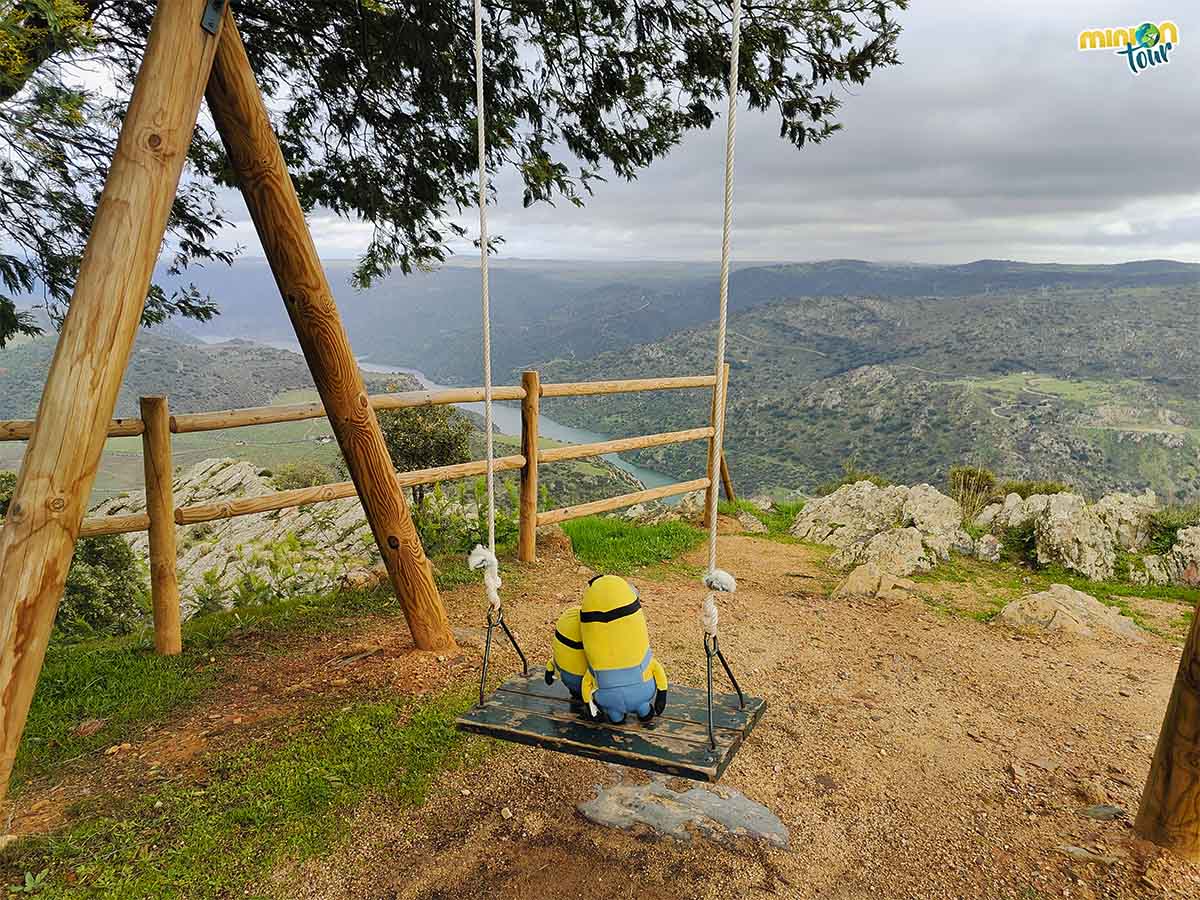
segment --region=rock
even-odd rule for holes
[[[975,541],[974,550],[974,554],[979,560],[990,562],[999,562],[1001,557],[1001,543],[995,535],[989,534],[985,534]]]
[[[881,570],[893,573],[897,576],[906,576],[919,571],[929,571],[937,563],[937,554],[927,549],[922,533],[912,526],[879,533],[865,543],[856,544],[836,552],[829,558],[830,565],[841,568],[870,563],[874,564]]]
[[[1163,585],[1173,583],[1189,586],[1200,586],[1200,525],[1179,530],[1174,547],[1165,555],[1148,555],[1142,558],[1146,582]]]
[[[1018,493],[1010,493],[1006,497],[993,520],[993,526],[1000,528],[1018,527],[1027,524],[1036,518],[1046,507],[1052,495],[1033,495],[1023,500]]]
[[[794,537],[840,548],[845,548],[868,541],[876,535],[899,525],[907,494],[907,488],[895,486],[881,488],[867,480],[850,485],[845,485],[827,496],[809,501],[797,516],[790,531]]]
[[[1093,636],[1096,631],[1107,632],[1140,642],[1144,639],[1135,623],[1115,609],[1106,606],[1091,596],[1065,585],[1054,584],[1048,590],[1028,595],[1006,605],[997,616],[997,620],[1016,628],[1028,628],[1062,632],[1082,636]]]
[[[759,494],[749,498],[749,502],[757,508],[765,512],[770,512],[775,506],[775,501],[769,494]]]
[[[672,790],[663,779],[656,779],[644,784],[619,783],[608,787],[597,787],[596,798],[578,805],[579,812],[594,823],[624,830],[648,831],[652,835],[689,843],[697,836],[720,842],[730,842],[747,838],[781,849],[789,848],[789,832],[780,820],[766,807],[731,789],[696,787],[683,791]]]
[[[1107,865],[1114,865],[1120,862],[1119,858],[1099,854],[1081,847],[1070,845],[1060,845],[1056,849],[1063,854],[1080,861],[1099,863]]]
[[[980,528],[990,528],[1003,508],[1002,504],[998,503],[994,503],[988,505],[983,508],[973,521],[974,526]]]
[[[926,483],[909,488],[902,510],[901,525],[914,528],[920,532],[927,547],[935,551],[941,559],[947,559],[951,550],[970,554],[973,549],[973,542],[962,526],[963,513],[959,503]]]
[[[382,562],[358,498],[353,497],[306,506],[210,522],[179,529],[177,569],[185,618],[195,612],[202,600],[220,606],[231,606],[237,593],[255,584],[296,593],[320,593],[336,589],[343,580],[366,583],[374,566]],[[176,506],[263,495],[276,489],[250,462],[227,459],[208,459],[177,475],[172,494]],[[99,503],[91,515],[124,515],[145,511],[144,491]],[[148,555],[148,535],[144,531],[123,536],[140,556]],[[245,602],[254,603],[254,597],[241,597]]]
[[[1107,804],[1096,804],[1084,807],[1079,810],[1079,815],[1092,819],[1100,821],[1111,821],[1125,817],[1126,812],[1123,808]]]
[[[506,820],[512,820],[513,814],[510,808],[506,806],[502,808],[501,813],[502,818]]]
[[[679,517],[690,520],[703,517],[705,512],[705,491],[695,491],[683,495],[674,509]]]
[[[745,532],[759,534],[768,533],[768,528],[758,517],[747,511],[743,510],[738,513],[737,520],[739,524]]]
[[[832,595],[834,599],[842,599],[858,597],[876,597],[887,600],[897,601],[907,598],[918,590],[917,584],[882,568],[876,563],[866,563],[855,568]]]
[[[1103,521],[1078,495],[1063,493],[1050,496],[1048,503],[1035,520],[1036,550],[1039,564],[1059,564],[1092,580],[1103,581],[1113,577],[1116,562],[1115,541]]]
[[[1142,550],[1149,537],[1150,516],[1159,508],[1154,491],[1147,490],[1143,495],[1137,496],[1119,492],[1107,495],[1093,505],[1092,509],[1108,531],[1118,547],[1130,551]]]

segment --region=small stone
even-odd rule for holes
[[[18,835],[14,834],[5,834],[0,836],[0,850],[18,840]]]
[[[1101,782],[1094,780],[1080,781],[1075,790],[1078,796],[1092,805],[1099,805],[1104,804],[1107,800],[1107,793]]]
[[[447,659],[448,658],[444,655],[438,655],[436,658],[438,663],[445,663]]]
[[[1113,865],[1119,863],[1118,859],[1114,857],[1102,855],[1081,847],[1070,845],[1060,845],[1056,849],[1060,852],[1074,859],[1087,862],[1094,862],[1109,865]]]
[[[330,679],[330,685],[335,686],[344,686],[349,684],[349,679],[342,677]]]
[[[471,790],[463,788],[460,792],[463,797],[467,797],[471,795]]]
[[[1132,691],[1127,688],[1123,688],[1118,691],[1120,696],[1128,698],[1133,696]]]
[[[513,816],[511,809],[507,807],[503,807],[501,811],[502,818],[506,820],[510,820]]]
[[[1127,814],[1123,808],[1107,804],[1096,804],[1081,808],[1078,813],[1085,817],[1100,821],[1112,821],[1123,817]]]
[[[164,805],[162,801],[158,800],[159,801],[155,801],[154,806],[155,809],[162,809]]]

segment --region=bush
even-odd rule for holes
[[[954,466],[948,470],[948,487],[950,496],[958,502],[962,510],[964,521],[971,523],[979,513],[996,495],[997,481],[995,474],[986,468],[974,466]]]
[[[12,497],[16,482],[16,473],[5,470],[0,472],[0,516],[4,516]]]
[[[1034,522],[1030,521],[1021,525],[1007,527],[1001,532],[1000,537],[1003,558],[1012,562],[1024,563],[1037,566],[1036,547],[1036,535]]]
[[[1048,495],[1060,493],[1067,493],[1073,490],[1071,486],[1061,482],[1049,480],[1008,480],[1001,483],[997,491],[997,497],[1001,499],[1011,493],[1017,493],[1023,500],[1035,494]]]
[[[478,479],[469,487],[462,485],[451,495],[438,486],[418,500],[415,496],[412,510],[413,520],[427,554],[431,556],[468,553],[476,544],[487,545],[488,539],[486,479]],[[517,487],[510,482],[505,488],[497,484],[495,536],[497,548],[515,542],[519,531]]]
[[[119,535],[79,539],[77,543],[55,624],[55,633],[61,639],[71,641],[94,637],[129,633],[144,621],[149,608],[148,591],[144,568],[129,546]]]
[[[331,483],[336,480],[336,473],[329,467],[316,460],[300,460],[295,462],[286,463],[275,472],[272,478],[272,484],[278,490],[288,490],[304,488]]]
[[[1180,530],[1200,524],[1200,503],[1186,505],[1175,505],[1166,507],[1153,513],[1150,518],[1149,527],[1150,534],[1147,548],[1149,552],[1162,555],[1169,552],[1175,544]]]
[[[817,486],[815,492],[817,496],[825,496],[834,492],[844,486],[857,483],[861,481],[868,481],[880,487],[887,487],[893,483],[885,477],[875,473],[860,469],[854,463],[843,463],[843,475],[840,479],[823,483]]]

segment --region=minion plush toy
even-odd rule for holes
[[[546,663],[545,681],[547,685],[553,684],[556,674],[567,688],[573,701],[579,702],[581,698],[582,682],[587,669],[587,661],[581,639],[580,608],[576,605],[563,612],[557,621],[553,641],[553,657]]]
[[[636,590],[619,576],[605,575],[593,579],[583,597],[580,615],[581,634],[588,667],[582,686],[582,697],[593,717],[599,717],[601,711],[613,723],[620,724],[630,712],[636,713],[641,721],[647,721],[665,709],[668,684],[664,668],[654,657],[650,647],[646,622]]]

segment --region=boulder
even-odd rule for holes
[[[1002,503],[992,503],[983,508],[973,521],[973,525],[978,528],[990,528],[993,524],[1003,508]]]
[[[680,519],[690,520],[703,517],[705,513],[705,501],[706,495],[705,491],[695,491],[683,495],[674,509]]]
[[[842,599],[860,597],[877,597],[888,600],[900,600],[910,595],[918,589],[915,583],[886,570],[877,563],[871,562],[859,566],[852,570],[845,580],[833,593],[833,599]]]
[[[1061,493],[1049,497],[1046,505],[1035,520],[1036,549],[1038,562],[1043,565],[1057,564],[1093,580],[1108,580],[1114,575],[1116,561],[1115,542],[1109,529],[1097,514],[1077,494]]]
[[[737,520],[743,531],[750,533],[761,534],[768,532],[768,528],[758,517],[747,511],[743,510],[737,514]]]
[[[924,545],[942,560],[948,559],[951,551],[967,554],[973,553],[974,543],[962,526],[963,512],[958,502],[927,484],[921,484],[909,488],[902,511],[901,525],[914,528],[921,533]]]
[[[1151,517],[1158,507],[1156,494],[1149,490],[1139,496],[1119,492],[1107,495],[1093,505],[1092,509],[1109,532],[1117,546],[1128,551],[1135,551],[1143,548],[1149,538]]]
[[[840,568],[847,568],[867,563],[875,564],[882,570],[902,576],[932,569],[938,561],[938,554],[926,546],[922,532],[912,527],[894,529],[877,534],[864,543],[859,543],[837,551],[829,558],[830,565]]]
[[[974,554],[978,559],[988,562],[999,562],[1001,558],[1001,543],[995,535],[989,534],[985,534],[975,541],[974,550]]]
[[[1035,494],[1023,500],[1017,493],[1010,493],[1006,497],[991,522],[993,528],[1005,528],[1018,527],[1031,523],[1046,508],[1052,495],[1045,495]]]
[[[827,496],[809,501],[797,516],[790,531],[792,535],[801,539],[842,548],[865,542],[881,532],[899,525],[909,489],[898,486],[880,487],[868,481],[861,481],[851,485],[845,485]]]
[[[1027,595],[1006,605],[997,616],[997,620],[1012,627],[1023,629],[1035,629],[1092,637],[1098,632],[1114,634],[1139,642],[1144,639],[1136,624],[1117,610],[1106,606],[1091,596],[1061,584],[1053,584],[1048,590]]]
[[[1173,583],[1190,586],[1200,586],[1200,525],[1179,530],[1174,547],[1165,555],[1148,555],[1142,558],[1144,572],[1138,580],[1150,583],[1164,585]]]

